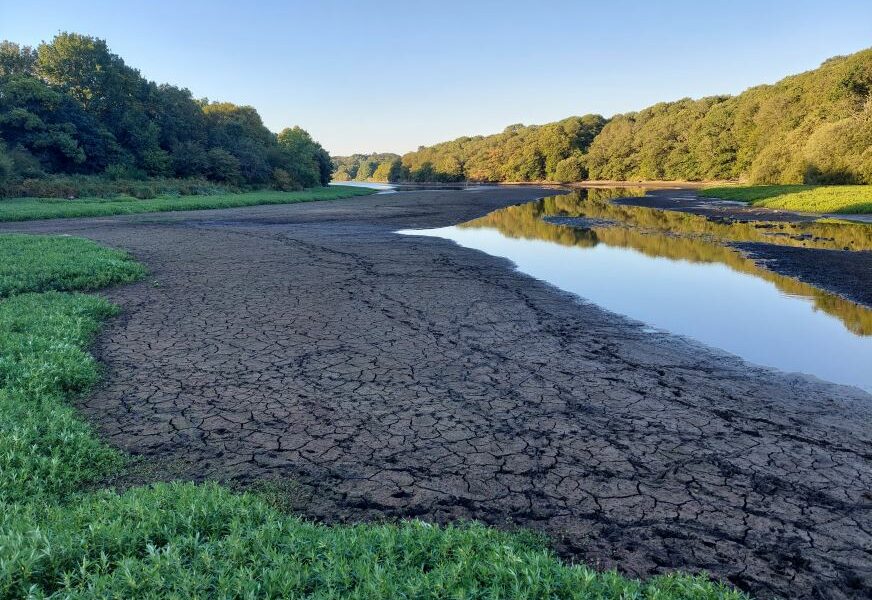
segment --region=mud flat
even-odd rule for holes
[[[151,478],[219,479],[244,487],[268,479],[287,490],[290,507],[326,521],[415,517],[439,521],[471,517],[502,527],[529,527],[547,533],[565,556],[641,577],[671,569],[705,570],[761,597],[864,598],[872,591],[872,396],[859,390],[756,367],[678,337],[645,333],[645,328],[514,271],[508,262],[437,239],[396,235],[398,229],[443,227],[483,216],[497,208],[555,193],[531,187],[414,192],[297,205],[4,225],[3,230],[79,235],[129,250],[152,271],[149,280],[108,292],[125,310],[100,336],[95,351],[106,366],[105,383],[79,406],[108,442],[144,458],[144,466],[126,482]]]

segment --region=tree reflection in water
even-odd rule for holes
[[[784,222],[723,222],[692,214],[651,208],[612,204],[614,198],[643,196],[644,188],[579,189],[567,195],[547,197],[531,203],[504,208],[458,226],[462,228],[491,228],[510,238],[550,241],[565,246],[592,247],[598,244],[632,249],[649,256],[701,263],[721,263],[738,272],[752,275],[773,283],[784,294],[809,298],[816,308],[840,319],[851,332],[865,336],[872,336],[872,310],[792,278],[769,271],[728,244],[736,242],[759,242],[786,246],[857,251],[872,250],[872,227],[862,224],[825,221],[796,223]]]

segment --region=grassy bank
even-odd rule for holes
[[[208,195],[182,196],[167,196],[150,199],[138,199],[131,197],[107,198],[87,198],[71,200],[52,198],[17,198],[0,200],[0,221],[20,221],[41,219],[87,217],[191,210],[215,209],[275,204],[287,204],[311,201],[337,199],[372,194],[375,190],[349,186],[331,186],[291,192],[275,191],[262,191]]]
[[[803,185],[770,185],[768,186],[743,186],[706,188],[699,192],[701,196],[746,202],[758,206],[802,212],[857,214],[872,213],[872,185],[813,186]]]
[[[743,596],[705,578],[676,574],[641,582],[561,562],[533,534],[508,534],[476,524],[437,528],[417,521],[385,525],[327,526],[312,524],[280,512],[263,497],[235,493],[215,484],[161,484],[136,488],[120,494],[110,490],[84,491],[125,466],[125,456],[103,444],[67,401],[84,392],[98,379],[98,365],[86,350],[101,321],[118,310],[98,297],[69,292],[129,281],[142,276],[142,268],[123,254],[74,238],[41,238],[0,235],[0,262],[3,266],[0,308],[0,598],[352,598],[365,599],[414,598],[719,599],[740,600]]]

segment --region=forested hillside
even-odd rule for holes
[[[333,168],[328,153],[305,131],[297,127],[285,129],[277,135],[267,129],[253,107],[193,98],[190,90],[149,81],[110,50],[103,40],[72,33],[62,33],[35,49],[6,41],[0,43],[0,190],[21,187],[21,182],[61,174],[97,175],[107,180],[154,178],[198,178],[230,186],[252,186],[288,189],[326,185]]]
[[[333,157],[334,176],[335,181],[395,181],[401,179],[402,173],[396,170],[399,166],[400,155],[390,153],[374,153],[370,154],[354,154],[350,156]]]
[[[872,183],[872,48],[849,56],[830,59],[815,70],[787,78],[775,84],[754,87],[737,96],[721,96],[656,104],[641,111],[612,117],[608,122],[597,116],[574,118],[537,127],[510,126],[503,133],[485,137],[461,138],[406,154],[402,159],[401,177],[412,180],[553,181],[577,181],[585,179],[640,180],[746,180],[756,183]]]
[[[585,154],[594,138],[602,129],[606,121],[600,115],[588,115],[581,117],[571,117],[561,121],[540,126],[511,125],[498,135],[466,137],[428,147],[423,147],[402,157],[402,178],[413,181],[458,181],[466,179],[480,181],[537,181],[541,180],[572,181],[586,178]]]

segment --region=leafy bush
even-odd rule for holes
[[[242,188],[200,178],[179,179],[159,178],[147,178],[144,173],[126,165],[110,165],[101,176],[77,175],[54,175],[38,178],[17,179],[0,186],[0,198],[80,198],[84,197],[99,198],[112,198],[120,196],[143,197],[156,197],[162,195],[203,195],[235,192]]]

